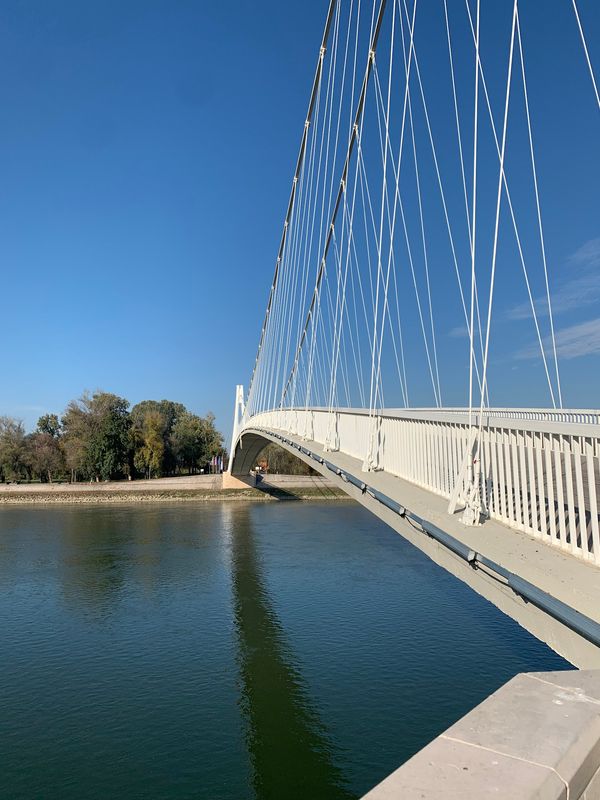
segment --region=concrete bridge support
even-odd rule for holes
[[[256,487],[256,482],[255,477],[250,475],[244,476],[237,476],[225,471],[222,476],[222,489],[225,490],[237,489],[242,490]]]

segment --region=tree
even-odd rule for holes
[[[217,431],[214,425],[214,417],[210,412],[204,418],[186,411],[177,420],[174,426],[171,439],[173,450],[178,466],[191,472],[199,468],[207,466],[213,457],[223,453],[223,442],[221,434]]]
[[[178,419],[187,412],[183,404],[164,399],[160,401],[150,400],[142,401],[132,408],[131,413],[133,448],[134,447],[134,466],[146,475],[148,468],[146,458],[148,451],[143,455],[139,454],[140,448],[145,447],[146,434],[152,429],[156,430],[158,423],[158,416],[162,417],[162,432],[163,446],[159,466],[152,470],[156,476],[168,475],[175,472],[177,465],[175,455],[172,447],[171,436],[173,428]],[[145,422],[150,415],[152,422]],[[152,449],[156,452],[156,442]],[[143,463],[143,467],[136,466]]]
[[[272,474],[309,475],[318,474],[310,466],[306,464],[299,458],[275,443],[270,443],[262,450],[257,459],[258,464]]]
[[[92,418],[92,433],[89,446],[88,456],[89,468],[96,479],[108,480],[122,476],[127,472],[130,421],[128,412],[129,404],[127,400],[111,393],[97,392],[92,396],[90,407]]]
[[[4,415],[0,420],[0,472],[2,480],[18,480],[27,476],[28,470],[25,437],[25,432],[22,422]]]
[[[130,422],[128,410],[129,404],[127,400],[111,393],[98,391],[91,395],[87,392],[78,400],[70,403],[62,419],[67,463],[74,477],[78,473],[87,478],[98,480],[106,480],[119,477],[127,473],[130,442],[129,432]]]
[[[42,482],[48,481],[52,483],[54,478],[65,469],[65,457],[60,439],[47,432],[42,432],[38,430],[26,438],[27,462],[32,474],[38,476]]]
[[[179,416],[173,427],[171,438],[171,445],[177,465],[180,469],[186,469],[190,472],[194,471],[198,461],[201,452],[202,434],[202,426],[200,417],[187,411]]]
[[[60,422],[58,416],[55,414],[47,414],[42,416],[38,419],[37,428],[37,432],[48,434],[53,438],[57,438],[60,436],[61,428]]]
[[[203,419],[203,430],[204,464],[208,463],[214,456],[224,455],[225,452],[222,434],[217,430],[214,423],[216,417],[209,411]]]
[[[165,429],[167,421],[164,415],[156,410],[147,412],[142,418],[140,427],[136,428],[133,433],[134,448],[134,465],[136,469],[144,474],[147,479],[161,474],[165,451]]]
[[[63,433],[62,439],[66,464],[71,474],[71,480],[76,481],[78,477],[90,479],[88,455],[92,434],[92,420],[90,408],[91,398],[85,393],[79,401],[74,400],[69,403],[63,415],[61,422]]]

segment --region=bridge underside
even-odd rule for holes
[[[547,597],[554,598],[574,611],[574,619],[581,615],[600,623],[600,571],[594,566],[491,519],[479,527],[465,527],[456,515],[448,516],[446,500],[407,481],[382,471],[365,473],[359,460],[341,452],[326,452],[320,443],[302,439],[285,431],[247,428],[239,437],[232,454],[231,473],[237,476],[247,476],[264,446],[274,441],[332,480],[349,495],[399,533],[438,564],[464,582],[578,668],[600,668],[600,649],[569,624],[537,605],[535,597],[526,599],[519,590],[519,580],[536,587]],[[443,540],[444,532],[463,547],[483,556],[479,562],[468,561]],[[442,532],[440,539],[428,534],[414,519],[421,519]],[[381,501],[383,495],[413,513],[405,516]],[[484,565],[487,559],[516,579],[511,581]]]
[[[232,461],[230,469],[232,475],[242,478],[248,476],[249,472],[256,466],[257,459],[264,447],[273,442],[279,443],[275,437],[269,437],[265,434],[251,431],[245,431],[238,441],[236,448],[232,456]],[[294,455],[299,455],[296,451]]]

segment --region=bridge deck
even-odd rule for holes
[[[447,513],[447,500],[402,479],[384,472],[362,472],[362,462],[342,452],[325,452],[322,445],[293,436],[282,430],[281,434],[369,484],[372,488],[385,494],[421,517],[449,533],[461,542],[595,621],[600,622],[600,569],[595,565],[572,556],[494,520],[488,520],[480,527],[468,527],[461,523],[458,514],[451,516]],[[480,569],[474,570],[440,545],[384,507],[375,510],[374,505],[381,506],[368,495],[364,495],[325,468],[325,474],[332,477],[353,496],[372,510],[440,564],[463,580],[576,665],[585,668],[600,667],[600,651],[537,609],[527,608],[528,604],[506,587]],[[465,570],[471,573],[472,580],[465,576]]]

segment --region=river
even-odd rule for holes
[[[0,510],[0,630],[2,634],[0,696],[0,796],[3,800],[111,798],[243,800],[247,798],[318,799],[358,797],[518,671],[569,668],[567,663],[353,502],[185,503],[118,506],[16,506]]]

